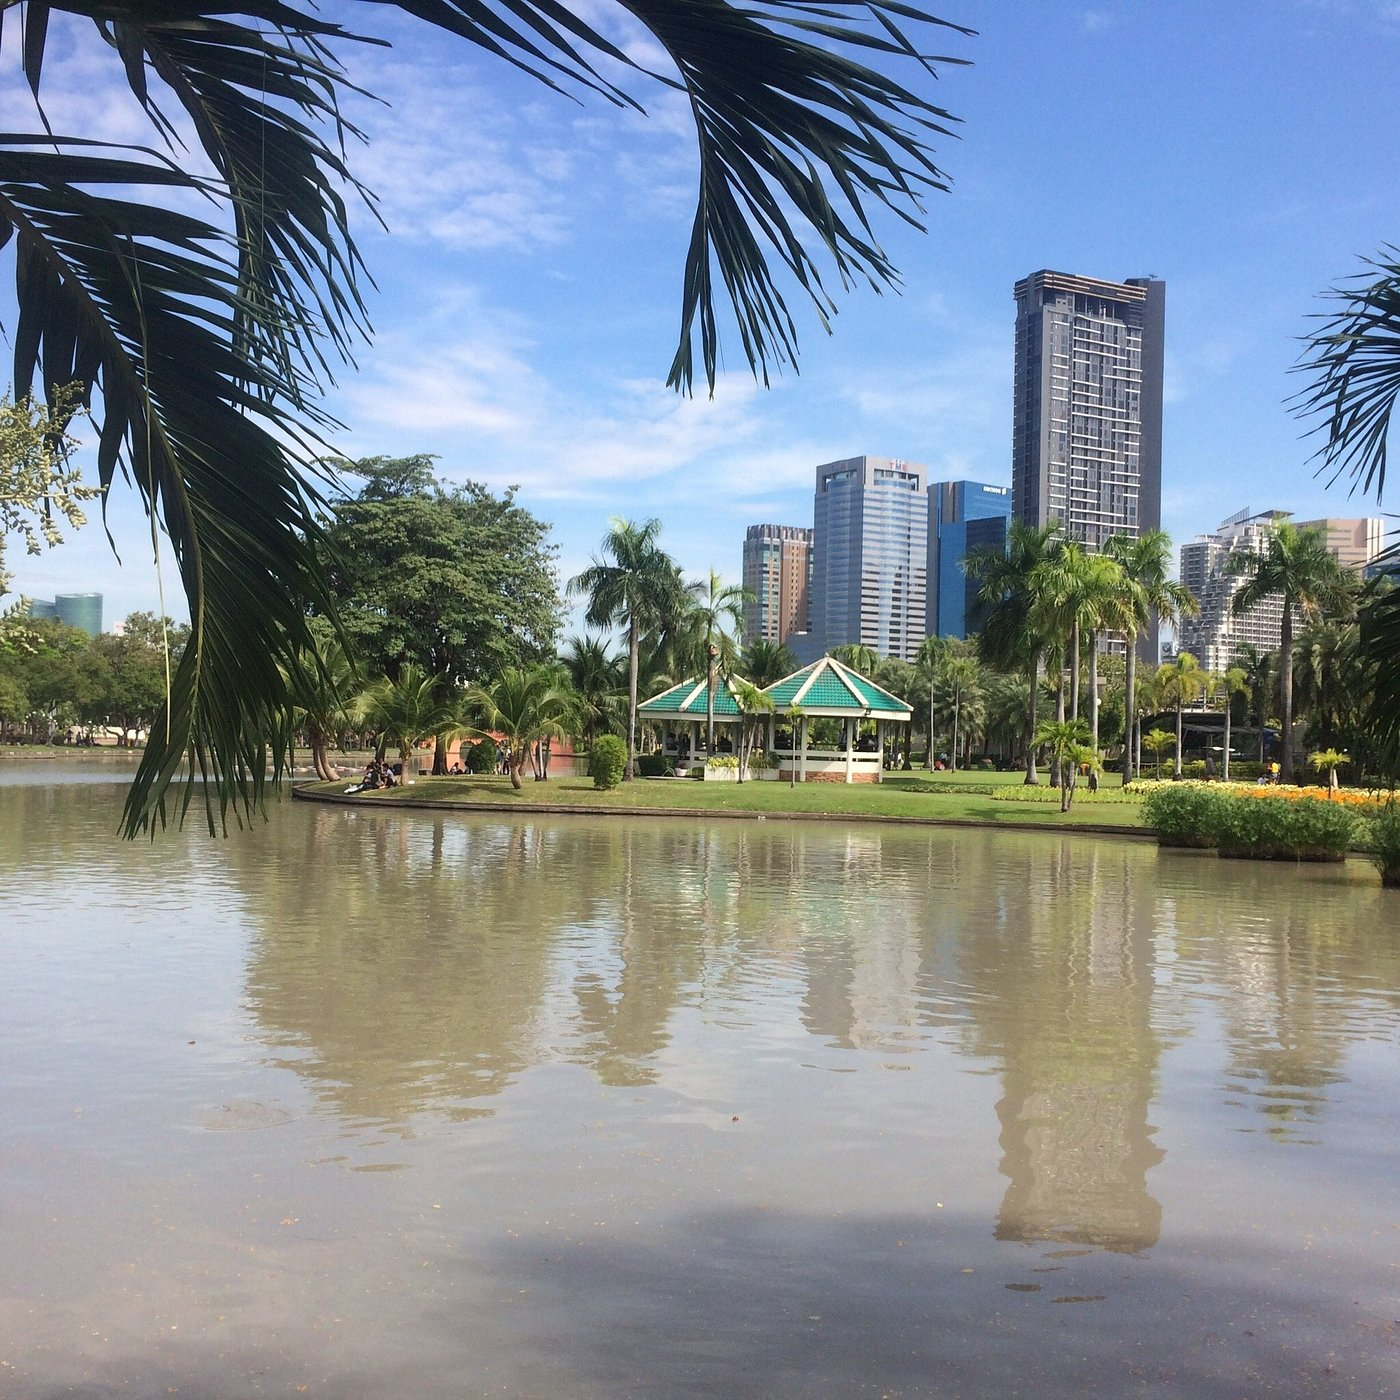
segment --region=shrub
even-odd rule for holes
[[[1380,872],[1383,886],[1400,888],[1400,807],[1393,797],[1370,821],[1365,836],[1364,845],[1369,857]]]
[[[469,747],[466,754],[465,766],[468,772],[474,774],[490,774],[495,772],[499,761],[499,752],[495,741],[489,737],[481,740]]]
[[[1142,811],[1145,822],[1156,830],[1160,846],[1213,848],[1218,842],[1220,808],[1228,799],[1211,785],[1188,782],[1143,784]]]
[[[737,757],[731,754],[717,754],[707,760],[706,767],[714,770],[727,769],[738,769],[739,761]]]
[[[609,734],[598,737],[594,742],[589,755],[589,773],[598,789],[610,789],[616,787],[621,781],[626,768],[627,756],[626,744],[618,736]]]
[[[655,777],[670,776],[674,774],[674,768],[670,759],[664,752],[658,752],[642,754],[637,757],[637,770],[642,777]]]
[[[1263,801],[1244,796],[1223,796],[1216,818],[1221,855],[1244,858],[1341,861],[1356,833],[1356,814],[1345,805],[1309,798],[1293,801]]]

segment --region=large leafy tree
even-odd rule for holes
[[[551,656],[561,608],[547,526],[518,504],[510,491],[499,497],[474,482],[446,488],[434,478],[430,456],[371,458],[345,466],[365,483],[355,495],[335,501],[325,530],[334,555],[328,581],[346,634],[367,673],[394,676],[409,663],[456,686],[484,681],[508,665],[541,661]]]
[[[1308,620],[1322,615],[1326,610],[1346,606],[1349,585],[1335,557],[1329,552],[1323,532],[1318,527],[1300,529],[1284,519],[1270,533],[1261,552],[1241,552],[1231,557],[1230,568],[1245,580],[1231,602],[1235,614],[1249,611],[1267,598],[1278,596],[1284,601],[1279,652],[1279,677],[1282,727],[1280,765],[1282,782],[1291,782],[1293,777],[1293,652],[1295,616]]]
[[[570,595],[587,599],[585,617],[588,625],[602,627],[621,626],[626,630],[628,649],[628,711],[626,780],[634,777],[641,637],[648,630],[667,627],[667,620],[681,615],[686,601],[685,586],[673,561],[658,545],[661,523],[653,518],[641,524],[615,517],[601,544],[601,556],[594,556],[590,566],[568,582]]]
[[[202,0],[29,0],[21,62],[37,103],[52,12],[90,19],[151,125],[147,143],[112,147],[102,131],[60,129],[43,117],[0,138],[0,243],[12,249],[19,309],[12,335],[15,394],[79,383],[98,424],[97,474],[104,489],[124,474],[162,529],[188,600],[192,637],[175,673],[160,739],[148,747],[126,807],[128,832],[166,819],[169,787],[183,765],[211,780],[178,788],[177,811],[203,793],[211,825],[262,800],[288,699],[285,676],[309,641],[305,616],[330,607],[312,472],[332,425],[319,405],[320,392],[368,326],[347,204],[362,193],[344,154],[353,132],[339,110],[351,82],[342,64],[360,25],[381,12],[365,0],[325,13],[293,0],[246,0],[234,7]],[[796,354],[796,325],[784,295],[796,287],[826,320],[835,307],[827,280],[887,286],[897,278],[870,220],[881,204],[917,225],[924,193],[947,187],[930,144],[948,129],[948,114],[885,71],[900,60],[930,78],[935,68],[916,32],[933,18],[896,0],[619,0],[618,13],[649,42],[614,41],[598,8],[546,0],[399,0],[398,8],[563,91],[586,91],[618,106],[641,107],[624,81],[659,82],[684,94],[696,127],[699,194],[682,276],[681,332],[668,379],[687,390],[698,372],[713,385],[720,356],[720,301],[731,304],[744,356],[762,378]],[[647,73],[634,54],[664,54],[664,72]]]

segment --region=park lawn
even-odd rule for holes
[[[542,783],[527,779],[521,791],[514,791],[505,776],[421,777],[406,788],[356,795],[346,799],[359,804],[382,806],[403,803],[501,804],[526,809],[543,805],[596,808],[616,811],[741,812],[823,816],[968,821],[991,825],[1043,827],[1097,825],[1134,829],[1143,827],[1139,803],[1098,801],[1081,789],[1069,814],[1060,814],[1057,803],[992,800],[991,791],[1021,784],[1021,774],[975,773],[888,773],[882,784],[808,784],[793,786],[778,782],[718,783],[693,780],[637,779],[610,791],[596,789],[590,778],[558,777]],[[345,782],[309,786],[316,794],[343,795]]]

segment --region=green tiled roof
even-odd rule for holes
[[[649,718],[668,717],[703,718],[707,715],[706,681],[702,678],[686,680],[643,702],[638,707],[639,713]],[[714,712],[716,719],[736,719],[740,717],[740,710],[732,692],[734,683],[733,678],[722,678],[714,694]]]
[[[863,714],[869,710],[878,718],[909,719],[913,713],[909,705],[831,657],[824,658],[773,684],[766,690],[779,712],[794,704],[811,713],[842,714]]]

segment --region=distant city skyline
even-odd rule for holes
[[[352,46],[350,75],[388,100],[350,110],[371,144],[350,154],[355,171],[380,194],[387,234],[359,207],[350,211],[378,290],[368,300],[377,334],[326,401],[347,427],[326,445],[344,457],[438,453],[444,478],[520,487],[519,501],[554,526],[561,579],[583,569],[614,515],[663,520],[661,543],[693,578],[713,567],[738,583],[744,527],[757,521],[801,524],[810,506],[813,466],[866,451],[926,465],[931,479],[1009,485],[1014,317],[1007,290],[1031,268],[1064,268],[1099,275],[1156,274],[1171,291],[1164,362],[1162,524],[1178,546],[1226,518],[1244,500],[1268,501],[1304,519],[1382,514],[1376,503],[1313,477],[1310,440],[1287,402],[1303,385],[1293,370],[1324,291],[1364,272],[1361,260],[1400,237],[1400,188],[1376,175],[1376,153],[1390,148],[1400,14],[1385,0],[1241,0],[1233,5],[1046,2],[1032,7],[935,6],[982,33],[942,41],[970,67],[941,66],[936,97],[962,120],[937,151],[954,189],[929,201],[927,237],[886,220],[876,236],[903,274],[903,295],[840,294],[831,336],[795,295],[791,305],[802,343],[800,370],[761,390],[745,370],[736,334],[723,328],[724,368],[714,398],[681,399],[665,390],[694,185],[693,147],[671,92],[648,93],[649,119],[561,97],[496,63],[384,19],[399,47]],[[10,547],[15,593],[102,592],[110,619],[140,610],[184,615],[183,594],[169,542],[160,541],[163,606],[148,527],[120,488],[106,517],[125,566],[115,565],[97,511],[88,527],[38,559]],[[143,126],[116,85],[104,86],[84,27],[55,14],[43,88],[54,122],[101,105],[110,140],[131,139]]]

